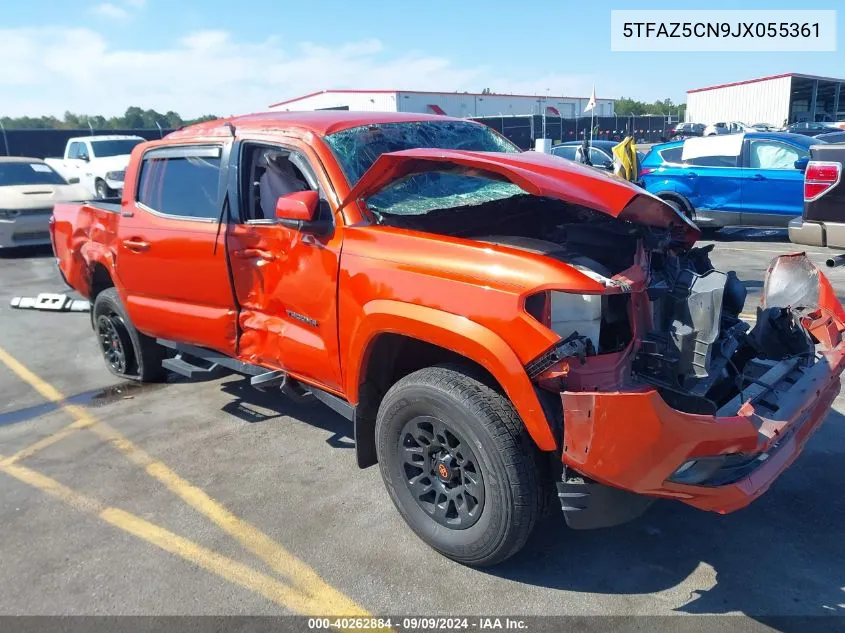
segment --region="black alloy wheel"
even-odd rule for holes
[[[484,483],[478,461],[469,444],[441,420],[431,416],[420,416],[407,421],[400,435],[400,452],[403,457],[403,467],[406,485],[419,506],[429,516],[439,524],[452,529],[465,529],[475,524],[481,515],[484,505]]]
[[[110,369],[117,374],[127,374],[130,361],[128,354],[131,354],[132,343],[125,325],[117,314],[112,313],[98,315],[96,324],[97,334],[103,355]]]

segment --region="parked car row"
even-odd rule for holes
[[[763,122],[749,125],[739,121],[728,121],[709,124],[687,122],[678,124],[669,130],[669,137],[673,140],[694,137],[735,134],[749,132],[773,132],[782,131],[809,136],[816,136],[827,133],[843,132],[842,124],[826,122],[797,122],[785,127]]]

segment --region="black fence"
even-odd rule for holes
[[[581,140],[585,135],[590,136],[591,117],[567,118],[547,116],[535,115],[504,116],[471,117],[472,119],[486,124],[499,132],[523,149],[532,149],[537,138],[550,138],[555,143],[568,141]],[[664,116],[620,116],[618,117],[596,117],[592,120],[594,140],[621,140],[627,136],[633,136],[637,143],[655,143],[669,140],[669,130],[675,123]]]
[[[472,119],[486,124],[499,132],[523,149],[532,149],[537,138],[552,138],[554,143],[582,139],[585,134],[589,136],[591,121],[590,117],[566,118],[548,116],[544,118],[540,115],[471,117]],[[10,129],[0,133],[0,155],[27,156],[38,158],[62,157],[68,138],[92,135],[89,129],[68,130],[64,129]],[[668,131],[675,122],[670,123],[668,117],[656,116],[637,116],[633,117],[594,117],[594,140],[620,140],[630,135],[639,143],[653,143],[668,140]],[[120,130],[94,130],[94,135],[107,135],[112,134],[140,136],[148,140],[161,138],[159,129],[124,129]],[[165,129],[161,133],[166,134],[173,130]]]
[[[62,157],[68,139],[73,137],[90,136],[92,132],[88,129],[9,129],[4,132],[0,131],[0,156],[25,156],[37,158],[53,158]],[[133,135],[142,137],[148,140],[159,139],[161,134],[158,129],[124,129],[122,130],[94,130],[93,135]],[[163,135],[173,130],[164,129]]]

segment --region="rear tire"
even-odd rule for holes
[[[677,195],[665,194],[658,194],[658,197],[681,214],[694,221],[693,218],[694,214],[692,210],[692,205],[685,199]]]
[[[476,566],[495,565],[523,548],[542,510],[544,488],[540,478],[540,454],[527,434],[517,413],[505,396],[455,366],[436,366],[419,370],[401,379],[388,391],[379,408],[376,425],[377,450],[382,478],[394,504],[411,529],[425,542],[440,553],[460,563]]]
[[[137,331],[126,313],[116,289],[110,286],[96,295],[92,309],[92,322],[107,368],[114,374],[120,377],[143,382],[163,382],[168,374],[161,364],[166,351],[151,338]]]

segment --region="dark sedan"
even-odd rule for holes
[[[842,132],[840,128],[825,123],[817,122],[798,122],[787,127],[786,131],[789,132],[814,137],[823,134],[837,132]]]
[[[613,171],[613,155],[612,151],[613,147],[620,144],[616,141],[596,140],[591,143],[590,150],[590,161],[593,167],[609,171]],[[583,141],[569,141],[557,145],[551,148],[551,153],[560,157],[579,162],[584,162],[578,150],[582,145]],[[641,163],[646,154],[637,151],[638,161]]]

